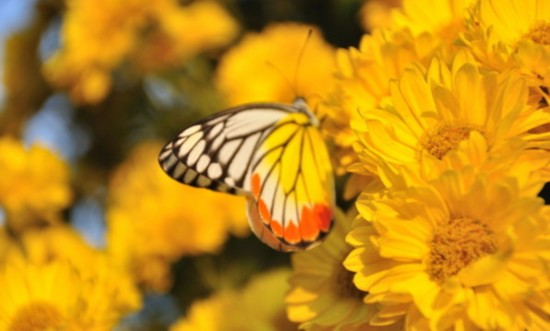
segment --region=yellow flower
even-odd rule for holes
[[[146,72],[175,66],[199,53],[214,50],[226,45],[237,36],[239,28],[237,23],[220,4],[218,1],[194,1],[188,6],[181,8],[176,1],[160,1],[155,13],[160,25],[159,29],[150,33],[136,55],[135,64],[138,70]]]
[[[332,85],[332,76],[335,65],[334,50],[322,37],[318,29],[313,26],[295,23],[279,23],[270,25],[260,33],[250,33],[244,36],[241,42],[230,50],[222,59],[219,66],[217,76],[217,85],[231,105],[260,101],[265,102],[278,102],[291,103],[299,96],[306,98],[313,110],[320,97],[331,91]],[[308,31],[312,31],[311,35],[308,39]]]
[[[31,225],[46,222],[55,222],[59,220],[59,214],[71,202],[72,196],[69,184],[69,169],[66,163],[52,152],[36,144],[26,149],[20,141],[7,137],[0,137],[0,169],[2,169],[2,179],[0,183],[0,206],[5,212],[7,222],[11,229],[18,232]]]
[[[290,271],[284,269],[280,269],[265,273],[256,277],[242,290],[223,290],[209,298],[193,303],[186,317],[181,319],[171,327],[170,331],[186,331],[190,330],[213,331],[227,331],[231,330],[248,331],[262,330],[269,331],[279,331],[295,330],[296,326],[287,320],[284,311],[283,297],[288,288],[287,279]]]
[[[528,89],[525,79],[511,73],[501,74],[488,71],[483,71],[470,61],[466,53],[459,53],[454,62],[452,70],[435,58],[426,74],[421,66],[412,66],[405,71],[399,80],[391,83],[391,102],[376,109],[367,109],[361,113],[363,119],[354,121],[354,126],[360,137],[361,149],[359,157],[366,172],[378,171],[379,163],[384,161],[390,168],[403,165],[417,168],[421,158],[428,157],[442,159],[447,152],[454,149],[474,131],[485,137],[488,150],[493,154],[500,153],[509,142],[516,139],[525,142],[527,148],[542,148],[547,150],[550,137],[548,133],[537,133],[529,131],[550,122],[550,115],[528,104]],[[548,160],[548,152],[539,154],[542,159]]]
[[[544,330],[550,328],[550,280],[547,272],[550,260],[549,210],[540,199],[526,195],[518,179],[502,173],[497,175],[483,171],[472,171],[472,166],[458,166],[456,170],[450,167],[428,180],[417,179],[404,186],[400,185],[401,177],[386,177],[394,185],[383,195],[364,195],[356,204],[364,220],[356,223],[347,239],[355,248],[345,261],[346,267],[356,273],[354,280],[357,287],[370,293],[365,299],[365,303],[381,303],[380,312],[373,321],[385,325],[396,319],[405,317],[406,330],[486,329],[497,330]]]
[[[135,275],[137,282],[143,282],[159,290],[166,290],[170,284],[168,279],[170,263],[184,255],[217,252],[221,247],[229,233],[240,235],[247,234],[249,229],[245,212],[247,207],[243,198],[195,188],[178,183],[168,177],[159,166],[157,160],[161,145],[153,142],[146,142],[137,147],[116,171],[110,185],[109,207],[107,212],[108,234],[108,249],[119,263],[126,266]]]
[[[360,112],[376,107],[387,99],[390,93],[389,84],[391,80],[400,76],[407,66],[416,61],[427,64],[432,55],[438,48],[439,40],[428,34],[418,37],[413,37],[409,31],[399,31],[395,32],[377,29],[370,35],[365,35],[360,42],[359,49],[339,50],[337,54],[338,66],[338,83],[334,92],[325,98],[327,116],[330,120],[324,125],[324,129],[333,139],[338,146],[337,157],[340,166],[336,172],[340,174],[349,169],[350,165],[357,162],[357,156],[352,147],[357,140],[357,136],[351,131],[350,121],[361,119]],[[355,195],[359,191],[365,182],[353,177],[348,183],[349,196]]]
[[[108,260],[105,255],[95,251],[84,243],[74,232],[64,227],[52,227],[52,229],[26,232],[20,244],[13,244],[3,260],[0,269],[0,286],[3,294],[0,300],[0,330],[111,330],[123,316],[138,309],[140,305],[140,297],[128,274],[121,271]]]
[[[377,28],[385,27],[389,27],[392,23],[391,16],[392,9],[394,9],[401,6],[402,0],[370,0],[364,2],[360,10],[360,19],[362,27],[366,31],[371,31]]]
[[[335,226],[323,244],[316,248],[309,251],[293,254],[292,259],[293,272],[290,278],[290,290],[285,299],[289,319],[300,324],[300,329],[311,330],[369,330],[369,321],[376,311],[376,305],[364,304],[363,299],[366,293],[357,289],[353,282],[353,273],[344,268],[343,262],[352,248],[345,243],[345,237],[351,227],[352,215],[346,215],[337,210]]]
[[[55,262],[43,266],[25,265],[16,266],[10,265],[4,267],[0,273],[0,282],[3,294],[0,299],[0,330],[48,330],[63,329],[70,330],[76,314],[81,313],[84,307],[75,312],[79,308],[80,300],[79,294],[80,280],[76,271],[66,262]]]
[[[550,102],[550,95],[547,88],[550,84],[550,2],[538,0],[528,0],[518,3],[512,0],[497,1],[489,0],[478,1],[471,10],[467,23],[468,30],[464,37],[465,42],[469,45],[479,61],[489,67],[499,70],[505,70],[511,68],[518,68],[529,79],[529,83],[538,99],[543,97]]]
[[[219,47],[229,42],[236,34],[238,29],[236,23],[216,1],[198,1],[186,6],[181,6],[174,0],[147,1],[143,0],[70,0],[62,29],[62,47],[47,62],[44,68],[47,78],[57,86],[68,89],[74,100],[83,103],[96,103],[105,98],[112,85],[111,72],[126,61],[134,65],[138,71],[160,69],[177,65],[203,51]]]
[[[455,40],[464,29],[464,19],[468,8],[475,0],[431,0],[427,1],[415,0],[403,0],[401,8],[393,9],[390,15],[390,24],[386,27],[393,28],[405,28],[409,29],[416,35],[428,32],[439,36],[448,42]]]

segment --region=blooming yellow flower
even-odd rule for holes
[[[137,147],[116,171],[110,185],[110,201],[107,212],[108,234],[108,250],[120,264],[125,265],[135,275],[137,282],[143,282],[159,290],[166,290],[169,285],[168,279],[170,263],[184,255],[218,252],[230,232],[241,236],[248,233],[248,225],[245,213],[246,205],[244,198],[191,187],[178,183],[168,177],[158,165],[157,158],[161,145],[154,142],[146,142]]]
[[[353,273],[344,268],[343,261],[353,247],[346,244],[345,237],[350,230],[354,212],[347,215],[338,210],[336,214],[335,226],[323,244],[316,248],[305,252],[297,253],[292,256],[293,273],[290,279],[290,290],[285,299],[289,319],[300,324],[300,329],[311,330],[369,330],[369,321],[376,311],[376,305],[364,304],[363,299],[367,293],[358,290],[353,282]]]
[[[177,65],[202,51],[216,48],[225,45],[236,35],[238,28],[236,23],[217,2],[207,0],[194,2],[187,6],[180,6],[176,0],[159,0],[155,1],[135,0],[69,0],[67,4],[67,10],[62,30],[62,46],[45,64],[46,77],[57,86],[68,89],[74,100],[84,103],[97,103],[106,96],[112,85],[111,72],[126,61],[134,65],[138,71],[159,69]]]
[[[171,331],[189,331],[193,330],[210,331],[253,331],[257,330],[274,331],[296,330],[296,326],[287,320],[284,311],[283,297],[288,288],[287,279],[289,275],[289,271],[285,269],[279,269],[256,276],[243,290],[223,290],[209,298],[193,303],[186,317],[181,319],[171,327]]]
[[[35,144],[26,149],[21,142],[8,137],[0,137],[0,169],[2,169],[2,179],[0,183],[0,207],[4,210],[6,219],[11,229],[18,232],[31,225],[46,222],[55,222],[59,220],[59,213],[71,202],[72,196],[69,184],[69,169],[66,163],[55,154],[47,149]]]
[[[533,93],[538,97],[537,102],[541,97],[546,98],[547,105],[550,99],[548,89],[550,85],[550,2],[538,0],[529,0],[518,3],[512,0],[498,1],[485,0],[477,2],[471,10],[467,22],[467,32],[463,38],[470,47],[478,60],[486,66],[499,70],[505,70],[511,68],[517,68],[527,77]]]
[[[292,103],[296,97],[305,97],[313,110],[320,97],[331,91],[333,81],[332,77],[335,66],[334,49],[324,40],[316,27],[297,23],[279,23],[270,25],[260,33],[249,33],[221,59],[217,74],[217,85],[226,98],[230,106],[250,102],[279,102]],[[309,31],[312,31],[309,38]]]
[[[104,254],[95,251],[84,243],[81,238],[68,228],[62,227],[53,227],[46,230],[26,231],[20,244],[12,244],[0,266],[0,286],[3,294],[0,300],[0,329],[5,330],[111,330],[123,316],[138,309],[140,305],[140,297],[128,274],[120,270],[108,260]]]
[[[393,185],[384,195],[365,195],[356,203],[364,220],[356,223],[347,239],[355,248],[345,261],[345,266],[356,273],[354,280],[357,287],[370,293],[364,300],[368,303],[381,303],[380,312],[370,323],[387,324],[404,316],[406,330],[440,330],[447,329],[544,330],[550,328],[550,280],[547,272],[550,260],[549,211],[538,198],[526,195],[519,180],[503,172],[497,175],[482,171],[472,171],[472,166],[461,165],[455,168],[449,167],[429,180],[416,179],[403,186],[399,176],[387,176]]]
[[[361,148],[360,157],[367,172],[377,168],[381,160],[391,167],[402,165],[418,168],[420,158],[427,157],[442,159],[447,152],[457,148],[460,142],[466,139],[472,131],[476,131],[486,138],[488,150],[493,154],[500,153],[509,141],[518,139],[526,143],[527,148],[548,148],[548,133],[537,133],[530,130],[550,122],[550,115],[528,104],[528,89],[525,79],[512,73],[500,74],[493,72],[480,70],[463,52],[456,56],[452,70],[435,58],[427,73],[421,66],[412,66],[405,71],[399,80],[391,83],[391,102],[376,109],[367,109],[361,113],[363,118],[353,123],[360,137]],[[548,160],[548,153],[544,152],[539,156]]]
[[[377,29],[370,35],[363,36],[358,49],[338,50],[337,56],[338,64],[338,79],[335,91],[325,98],[327,116],[330,120],[325,124],[324,129],[339,147],[338,154],[340,168],[336,170],[341,173],[357,160],[357,156],[352,147],[357,139],[350,126],[350,122],[354,119],[360,119],[360,112],[376,107],[387,99],[390,93],[390,81],[400,76],[405,69],[413,62],[418,61],[427,65],[429,60],[438,47],[439,40],[430,35],[415,38],[409,31],[393,31]],[[358,191],[360,185],[355,189],[350,191]],[[356,183],[357,178],[349,182]]]

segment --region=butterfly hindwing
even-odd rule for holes
[[[270,230],[265,234],[260,228],[255,232],[267,244],[276,249],[285,251],[302,250],[316,245],[331,230],[334,205],[334,186],[331,166],[326,146],[317,128],[311,125],[309,118],[301,113],[295,113],[286,117],[277,123],[272,131],[261,143],[253,159],[249,187],[247,187],[252,193],[253,199],[249,199],[249,216],[252,228],[260,224]]]

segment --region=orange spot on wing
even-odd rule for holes
[[[260,181],[260,177],[258,173],[254,173],[252,176],[251,181],[251,186],[252,192],[255,198],[258,199],[260,193],[261,185]]]
[[[272,220],[270,223],[271,230],[275,236],[282,238],[283,236],[283,229],[280,223],[277,221]]]
[[[269,224],[271,220],[271,216],[268,208],[264,201],[261,199],[259,199],[257,203],[258,208],[258,212],[262,220],[265,224]]]
[[[284,239],[290,244],[296,244],[301,241],[301,238],[299,228],[291,221],[289,221],[289,223],[284,229]]]
[[[314,213],[314,210],[308,207],[302,208],[300,223],[300,228],[302,235],[303,239],[309,241],[313,241],[317,239],[319,235],[320,221],[318,218],[317,214]]]
[[[313,213],[315,214],[318,221],[319,227],[323,232],[327,232],[331,229],[333,213],[331,208],[326,205],[320,204],[315,204],[313,208]]]

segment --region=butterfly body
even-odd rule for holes
[[[247,196],[249,221],[253,231],[263,242],[276,249],[283,251],[301,250],[314,246],[330,231],[334,207],[334,187],[332,171],[327,149],[318,129],[319,121],[309,110],[303,99],[297,99],[293,105],[270,103],[251,104],[226,110],[206,118],[187,128],[163,148],[159,157],[160,166],[173,178],[185,184],[235,194]]]

